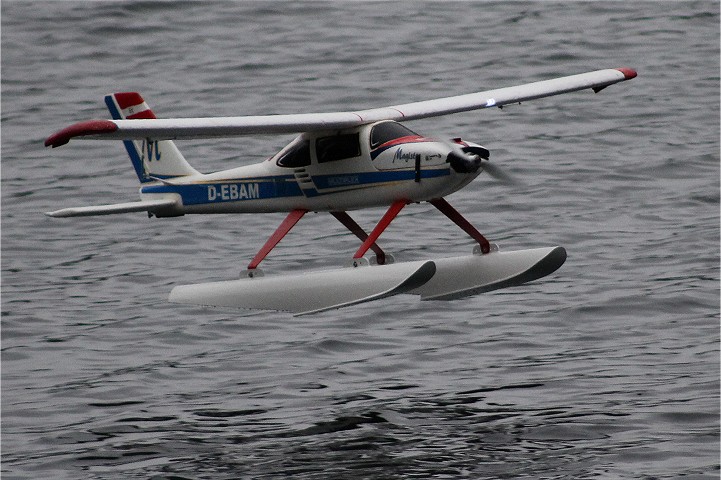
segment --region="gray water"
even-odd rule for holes
[[[475,478],[719,478],[719,2],[448,3],[140,3],[2,2],[2,478]],[[538,282],[445,304],[402,296],[300,319],[282,313],[196,308],[166,303],[173,285],[234,278],[283,218],[282,214],[149,219],[142,214],[76,219],[50,219],[41,213],[62,207],[136,200],[138,184],[120,142],[76,142],[52,151],[41,144],[47,135],[75,121],[108,117],[101,96],[112,91],[140,91],[160,116],[242,115],[359,109],[471,92],[620,65],[638,69],[639,77],[597,93],[581,92],[510,107],[413,122],[408,126],[424,134],[465,138],[488,146],[494,160],[522,183],[507,187],[483,175],[448,200],[504,250],[563,244],[570,256],[560,271]],[[327,214],[308,215],[263,263],[267,275],[344,265],[358,242]],[[411,205],[380,239],[399,261],[470,253],[473,242],[428,205]],[[181,142],[180,149],[200,171],[211,171],[267,158],[290,139],[284,136],[256,136],[224,140]],[[383,212],[380,208],[354,213],[361,224],[370,228]]]

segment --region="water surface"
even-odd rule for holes
[[[4,2],[2,14],[2,474],[8,478],[432,478],[719,478],[719,2],[577,3],[268,3]],[[160,116],[242,115],[360,109],[464,93],[620,65],[638,69],[639,77],[599,93],[581,92],[511,107],[412,122],[409,126],[422,133],[467,139],[487,145],[495,160],[523,183],[510,188],[483,176],[448,200],[504,250],[563,244],[570,254],[565,266],[543,281],[446,304],[402,296],[310,317],[181,306],[165,301],[173,285],[234,278],[283,218],[280,214],[147,219],[143,214],[64,220],[45,217],[42,212],[67,206],[132,201],[139,187],[120,142],[75,142],[53,151],[42,147],[44,137],[74,121],[107,117],[101,97],[108,92],[138,90]],[[357,241],[326,215],[308,215],[263,264],[267,275],[343,265],[357,248]],[[470,253],[473,243],[428,205],[410,205],[380,240],[400,261]],[[203,172],[267,158],[290,139],[283,135],[180,143],[184,155]],[[373,209],[353,214],[369,228],[384,211]]]

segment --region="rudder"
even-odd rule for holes
[[[173,141],[145,139],[141,141],[133,140],[123,140],[124,144],[140,182],[145,183],[163,179],[200,174],[185,159],[176,146]],[[136,92],[121,92],[105,96],[105,101],[113,120],[155,119],[156,117],[140,94]]]

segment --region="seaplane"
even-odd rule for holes
[[[141,95],[135,92],[114,93],[104,98],[112,119],[79,121],[47,137],[44,145],[58,148],[73,139],[122,140],[140,183],[140,200],[116,204],[67,208],[46,213],[53,218],[144,212],[150,217],[174,217],[192,214],[287,213],[286,217],[236,279],[174,286],[168,301],[184,304],[287,311],[297,315],[315,313],[403,294],[419,294],[422,300],[451,300],[534,281],[555,272],[566,261],[566,250],[559,246],[510,251],[499,250],[444,198],[466,186],[483,171],[501,178],[504,174],[490,160],[489,150],[480,144],[458,138],[446,139],[419,134],[407,127],[405,122],[475,110],[493,108],[588,89],[596,93],[611,85],[637,77],[632,68],[611,68],[485,91],[365,110],[336,112],[200,118],[157,118]],[[344,267],[283,275],[265,275],[258,266],[308,212],[328,212],[362,243]],[[398,262],[377,244],[380,236],[407,205],[428,202],[474,240],[475,248],[470,255]],[[262,162],[211,173],[200,173],[186,161],[174,141],[184,139],[199,139],[271,134],[298,134],[285,148]],[[386,212],[368,234],[347,212],[372,207],[387,207]]]

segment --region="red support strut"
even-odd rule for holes
[[[407,205],[408,201],[404,200],[400,200],[393,203],[385,214],[364,242],[356,253],[353,258],[358,259],[362,257],[371,247],[401,210]]]
[[[482,253],[485,254],[490,252],[490,244],[488,240],[471,224],[443,198],[439,198],[428,201],[433,205],[450,219],[465,232],[478,242]]]
[[[292,211],[291,211],[285,219],[252,260],[248,266],[248,270],[255,270],[261,262],[270,252],[309,210],[297,209]]]
[[[331,214],[343,225],[363,242],[367,240],[368,234],[344,211],[332,211]],[[376,253],[376,261],[378,265],[382,265],[386,263],[386,256],[383,250],[375,242],[369,247]]]

